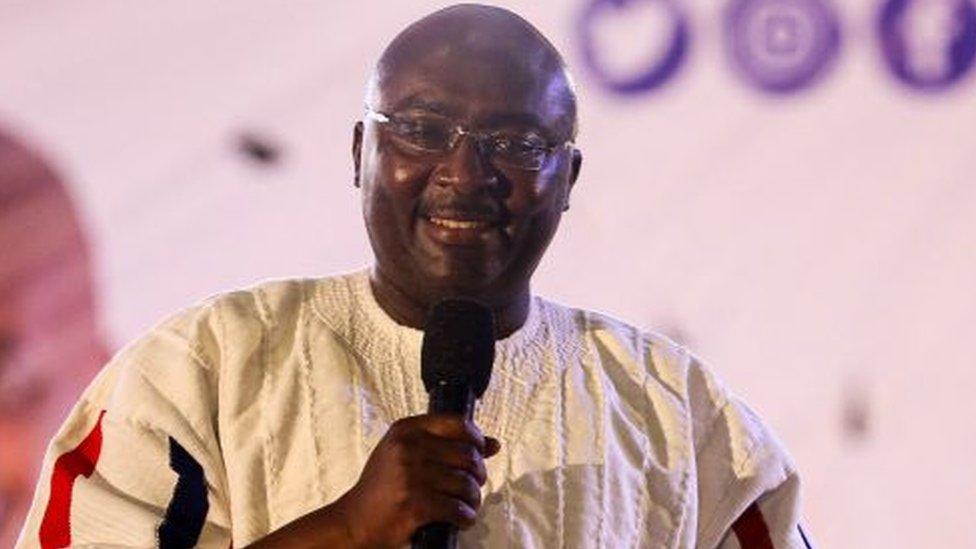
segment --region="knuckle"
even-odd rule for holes
[[[388,435],[395,438],[399,438],[405,434],[405,432],[409,430],[408,418],[402,418],[393,422],[390,426],[388,430]]]
[[[455,437],[457,432],[460,430],[460,425],[463,421],[463,419],[452,414],[438,414],[430,416],[431,421],[428,427],[429,431],[437,435],[447,438]]]
[[[480,445],[484,444],[484,436],[482,432],[478,426],[472,421],[469,420],[464,422],[464,428],[467,435],[474,441]]]
[[[470,445],[466,445],[463,452],[463,455],[466,465],[475,467],[479,465],[481,460],[481,455],[477,448]]]
[[[402,509],[409,509],[412,503],[412,491],[409,486],[402,486],[397,489],[392,490],[391,499],[394,504]]]
[[[418,415],[416,416],[408,416],[399,418],[393,422],[392,426],[396,426],[399,431],[406,432],[413,432],[424,427],[427,420],[428,416],[424,415]]]
[[[487,479],[487,471],[480,453],[475,449],[469,447],[464,453],[461,467],[462,466],[466,471],[472,475],[479,485],[484,484]]]
[[[476,514],[473,509],[470,508],[463,503],[457,503],[457,519],[456,523],[460,528],[465,529],[469,528],[475,524]]]
[[[405,514],[411,522],[418,525],[427,523],[429,521],[428,517],[429,513],[427,505],[415,498],[411,498],[406,504],[405,509]]]
[[[408,459],[410,454],[405,447],[402,441],[397,440],[387,446],[387,451],[391,459],[394,463],[402,466],[408,463]]]
[[[483,434],[480,428],[471,420],[464,420],[464,428],[466,432],[475,437],[480,439],[483,438]]]
[[[479,508],[482,502],[482,496],[480,488],[473,482],[469,481],[467,487],[468,496],[473,505],[474,508]]]

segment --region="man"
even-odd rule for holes
[[[530,278],[557,228],[581,169],[581,154],[573,144],[577,125],[575,93],[559,54],[532,26],[509,11],[463,4],[427,16],[398,35],[379,59],[368,89],[366,114],[353,133],[355,184],[362,187],[364,219],[376,260],[372,270],[324,279],[277,282],[216,298],[169,320],[114,359],[87,393],[53,445],[22,542],[49,546],[90,543],[279,547],[402,547],[423,524],[446,521],[462,528],[461,545],[493,547],[803,547],[798,521],[796,474],[782,449],[756,418],[687,353],[670,342],[595,313],[567,308],[530,295]],[[418,361],[427,309],[445,297],[476,298],[493,310],[498,337],[493,376],[473,420],[423,413],[427,406]]]
[[[45,446],[75,400],[107,358],[98,333],[87,246],[71,200],[59,176],[41,156],[6,133],[0,132],[0,547],[12,547],[26,515]]]

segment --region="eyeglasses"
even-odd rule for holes
[[[388,114],[367,108],[366,117],[386,127],[395,138],[398,145],[408,153],[416,154],[439,155],[448,153],[456,147],[463,136],[468,135],[474,140],[479,152],[493,163],[531,171],[541,170],[556,151],[574,146],[571,140],[552,146],[540,135],[533,133],[521,133],[511,130],[473,131],[449,118],[432,113]]]

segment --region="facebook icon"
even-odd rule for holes
[[[878,23],[882,54],[889,69],[896,78],[907,86],[922,91],[940,91],[950,87],[961,79],[970,69],[976,56],[976,9],[970,0],[889,0],[883,6],[880,12]]]

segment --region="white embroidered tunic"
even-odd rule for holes
[[[418,365],[423,332],[395,324],[374,301],[366,271],[324,279],[280,281],[214,298],[165,322],[115,356],[83,395],[50,446],[19,547],[82,545],[241,547],[338,498],[356,482],[369,454],[394,419],[424,413],[428,404]],[[488,478],[477,524],[460,535],[461,547],[806,547],[799,525],[798,480],[787,454],[754,414],[728,392],[695,358],[673,343],[600,314],[569,308],[535,297],[525,326],[497,344],[492,379],[474,418],[484,432],[501,440],[501,453],[487,460]]]

